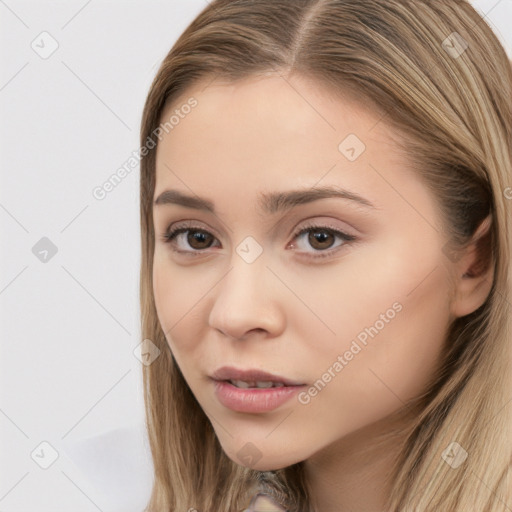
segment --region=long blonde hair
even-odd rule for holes
[[[420,407],[393,473],[393,488],[387,510],[405,512],[503,512],[512,510],[510,470],[512,450],[510,293],[512,162],[512,72],[506,53],[484,19],[464,0],[214,0],[190,24],[164,59],[150,88],[142,116],[141,144],[154,141],[164,108],[201,80],[219,77],[231,81],[264,74],[298,74],[341,94],[348,93],[379,108],[387,122],[406,136],[407,150],[419,175],[434,194],[444,218],[451,251],[464,247],[482,220],[491,213],[492,226],[480,246],[482,265],[494,265],[494,281],[486,302],[474,312],[455,320],[448,331],[440,369],[419,402]],[[233,463],[223,452],[208,419],[193,396],[173,358],[156,314],[153,292],[152,271],[155,236],[151,211],[155,186],[155,150],[150,150],[141,160],[141,232],[142,256],[140,280],[142,336],[156,344],[162,353],[150,366],[142,366],[147,427],[154,465],[154,483],[148,512],[172,511],[231,512],[242,510],[257,489],[267,490],[294,512],[309,512],[311,508],[302,462],[277,471],[258,472]],[[454,470],[441,455],[455,441],[469,454],[465,462]]]

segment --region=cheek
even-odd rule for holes
[[[164,332],[167,332],[172,326],[174,322],[172,320],[173,315],[172,312],[175,311],[175,293],[172,293],[176,286],[174,278],[170,273],[165,262],[164,258],[155,252],[153,263],[153,291],[156,309],[159,321]]]
[[[332,303],[324,303],[323,318],[333,329],[337,335],[324,335],[319,343],[310,326],[308,340],[315,340],[301,356],[304,360],[315,361],[307,375],[314,388],[304,398],[304,420],[313,422],[320,416],[339,433],[340,429],[348,432],[383,418],[403,406],[405,402],[421,393],[429,382],[436,368],[449,323],[448,274],[436,250],[424,254],[424,260],[418,259],[414,251],[406,252],[390,251],[388,258],[382,250],[378,260],[360,259],[361,266],[355,265],[325,286],[324,295],[334,299]]]
[[[194,335],[194,331],[201,323],[193,320],[199,309],[196,304],[204,293],[199,285],[201,280],[185,269],[172,264],[169,260],[169,256],[163,250],[155,253],[153,265],[153,291],[158,318],[163,331],[175,356],[185,349],[193,349],[189,341],[185,344],[184,340],[197,340],[201,338]]]
[[[215,286],[224,272],[213,265],[201,265],[181,266],[172,261],[165,248],[155,250],[153,266],[153,289],[158,319],[165,335],[171,351],[186,379],[190,382],[196,377],[198,362],[203,361],[208,345],[203,342],[208,336],[208,316],[213,304],[215,293]]]

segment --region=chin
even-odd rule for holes
[[[252,465],[248,465],[244,463],[237,458],[231,458],[235,463],[251,469],[257,471],[274,471],[282,469],[290,466],[300,461],[292,460],[285,460],[281,459],[277,460],[262,460]]]
[[[278,448],[271,447],[267,448],[273,455],[264,456],[264,450],[259,450],[253,442],[248,442],[241,447],[237,449],[232,446],[223,446],[224,453],[234,462],[239,465],[258,471],[272,471],[282,469],[290,466],[304,459],[293,455],[287,456],[279,452]]]

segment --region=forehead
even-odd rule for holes
[[[255,193],[264,205],[262,193],[269,191],[289,190],[334,185],[368,198],[372,191],[384,183],[374,170],[393,167],[395,173],[404,172],[407,167],[407,157],[398,147],[399,134],[383,122],[381,113],[356,102],[348,96],[335,95],[318,85],[299,77],[288,79],[276,76],[245,79],[235,83],[209,82],[198,84],[188,90],[166,107],[160,120],[163,124],[173,115],[175,123],[157,144],[155,198],[168,188],[178,189],[187,194],[233,200],[234,196],[255,202]],[[276,200],[266,199],[268,213],[276,204]],[[194,108],[182,108],[194,101]],[[355,151],[357,159],[349,158]]]
[[[369,108],[368,102],[356,101],[353,95],[341,91],[336,93],[319,84],[313,83],[308,79],[296,76],[288,78],[277,76],[250,77],[233,83],[218,81],[197,84],[183,93],[164,109],[161,118],[162,124],[193,98],[198,104],[180,120],[179,125],[173,127],[174,139],[178,143],[177,137],[189,137],[192,127],[197,135],[213,138],[230,130],[230,135],[244,140],[251,139],[255,142],[270,134],[273,138],[279,137],[318,138],[337,139],[346,128],[365,132],[373,128],[382,116],[382,112],[376,110],[373,106]],[[373,135],[379,135],[378,129]]]
[[[348,96],[335,95],[323,87],[301,77],[285,78],[278,76],[246,78],[231,84],[223,82],[200,83],[189,89],[164,109],[161,118],[161,126],[172,117],[173,123],[158,144],[157,155],[157,166],[164,160],[193,162],[195,158],[204,161],[205,152],[212,159],[228,161],[248,166],[254,161],[265,162],[303,159],[307,162],[336,161],[341,157],[339,145],[348,135],[354,135],[364,143],[379,142],[387,145],[388,153],[397,146],[392,142],[399,135],[383,125],[380,113],[358,103]],[[192,101],[196,102],[193,108],[187,106]]]

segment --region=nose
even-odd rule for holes
[[[244,340],[253,335],[259,334],[268,337],[275,337],[280,335],[285,327],[284,302],[286,289],[266,266],[265,260],[262,256],[252,263],[248,263],[234,253],[232,265],[230,269],[215,288],[216,294],[213,299],[213,306],[209,315],[209,325],[227,337],[238,340]]]

